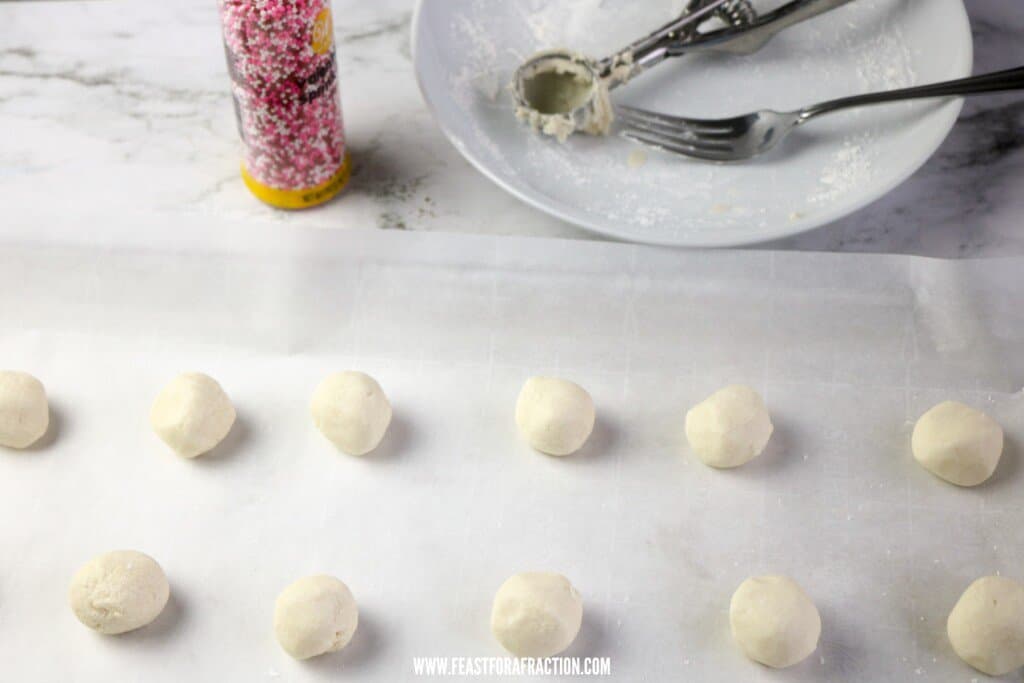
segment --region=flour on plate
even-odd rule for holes
[[[628,0],[523,0],[514,4],[515,21],[495,19],[491,0],[468,0],[451,32],[463,66],[449,81],[457,104],[472,114],[468,133],[509,181],[538,188],[566,206],[651,230],[663,238],[686,232],[784,224],[814,216],[873,180],[880,167],[877,140],[885,125],[864,109],[824,118],[808,126],[814,137],[828,144],[788,145],[760,160],[726,167],[649,151],[615,135],[605,138],[573,136],[563,145],[539,137],[515,121],[515,101],[508,85],[516,68],[530,55],[543,49],[568,48],[599,59],[617,50],[678,14],[683,0],[653,0],[641,4]],[[897,0],[861,0],[830,17],[817,19],[780,34],[759,54],[744,58],[703,55],[670,62],[614,93],[614,100],[683,115],[721,118],[764,107],[795,108],[817,100],[911,85],[916,81],[911,55],[897,27],[880,34],[868,28],[888,14]],[[751,202],[748,187],[758,186],[761,195],[784,194],[783,187],[794,182],[813,188],[801,201],[762,206]],[[681,225],[677,212],[669,207],[685,202],[704,208]],[[766,87],[736,87],[745,80],[753,85],[771,81],[777,101],[765,101]],[[786,154],[805,156],[803,164],[786,164]],[[720,205],[729,205],[727,213],[711,209]],[[642,153],[646,163],[622,161],[639,159]],[[855,16],[863,26],[842,16]]]

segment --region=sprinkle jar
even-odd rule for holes
[[[223,36],[239,132],[245,147],[241,173],[246,185],[258,198],[275,207],[293,209],[311,207],[327,201],[343,189],[349,180],[351,167],[344,134],[329,0],[219,0]]]

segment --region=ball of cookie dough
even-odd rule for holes
[[[991,477],[997,466],[1003,450],[1003,430],[997,422],[985,414],[959,402],[947,401],[932,408],[917,421],[912,436],[912,452],[918,463],[937,476],[951,483],[965,487],[979,485]]]
[[[110,552],[97,556],[81,567],[73,577],[69,591],[69,603],[76,617],[85,625],[103,634],[119,634],[143,627],[156,619],[167,604],[170,594],[168,581],[161,567],[154,559],[140,552],[125,550]]]
[[[733,595],[730,606],[730,621],[733,637],[748,658],[774,668],[785,668],[801,662],[813,653],[817,646],[821,630],[821,620],[817,609],[813,602],[793,580],[782,576],[753,577],[742,583]]]
[[[392,407],[377,381],[364,373],[348,371],[333,374],[324,379],[314,392],[310,409],[313,420],[317,428],[342,451],[351,455],[363,455],[375,449],[381,443],[392,418]]]
[[[283,590],[276,600],[274,616],[274,629],[276,637],[282,648],[292,657],[302,660],[343,649],[352,639],[358,624],[358,610],[355,599],[347,586],[335,577],[318,575],[300,579]]]
[[[549,455],[564,456],[576,452],[581,448],[592,433],[596,417],[594,404],[590,395],[580,386],[568,380],[546,377],[534,377],[527,380],[519,395],[516,406],[516,421],[519,431],[533,449]]]
[[[48,429],[49,421],[49,407],[44,387],[40,381],[27,373],[12,371],[0,371],[0,446],[18,449],[26,448],[40,439]]]
[[[212,450],[226,437],[235,421],[236,413],[231,401],[218,382],[203,373],[186,373],[178,376],[163,388],[153,404],[150,415],[152,429],[166,444],[182,457],[193,458]]]
[[[773,432],[773,425],[763,399],[755,390],[747,386],[733,385],[722,389],[692,408],[686,415],[685,426],[686,436],[691,448],[704,463],[714,468],[736,468],[759,456],[764,450]]]
[[[1024,584],[997,575],[979,579],[970,585],[950,613],[947,623],[948,637],[958,656],[974,668],[991,676],[1003,676],[1024,666]]]
[[[556,573],[530,572],[515,575],[504,582],[495,595],[492,609],[491,626],[494,636],[504,648],[516,656],[541,658],[554,656],[566,650],[576,638],[582,624],[582,599],[566,577]]]

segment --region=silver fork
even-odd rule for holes
[[[855,107],[916,99],[970,95],[1024,89],[1024,66],[984,75],[909,88],[842,98],[813,105],[791,112],[763,110],[727,119],[695,119],[672,116],[624,106],[617,107],[618,118],[624,125],[624,136],[642,143],[683,155],[711,161],[736,161],[748,159],[764,153],[776,146],[797,127],[818,116]]]

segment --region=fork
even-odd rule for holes
[[[695,119],[667,115],[626,106],[617,107],[618,118],[625,124],[623,135],[627,138],[674,153],[705,160],[724,162],[746,160],[762,154],[775,147],[797,127],[818,116],[855,107],[925,98],[975,95],[994,92],[1024,89],[1024,66],[994,73],[921,86],[842,98],[808,106],[792,112],[778,112],[767,109],[736,117],[721,119]]]

